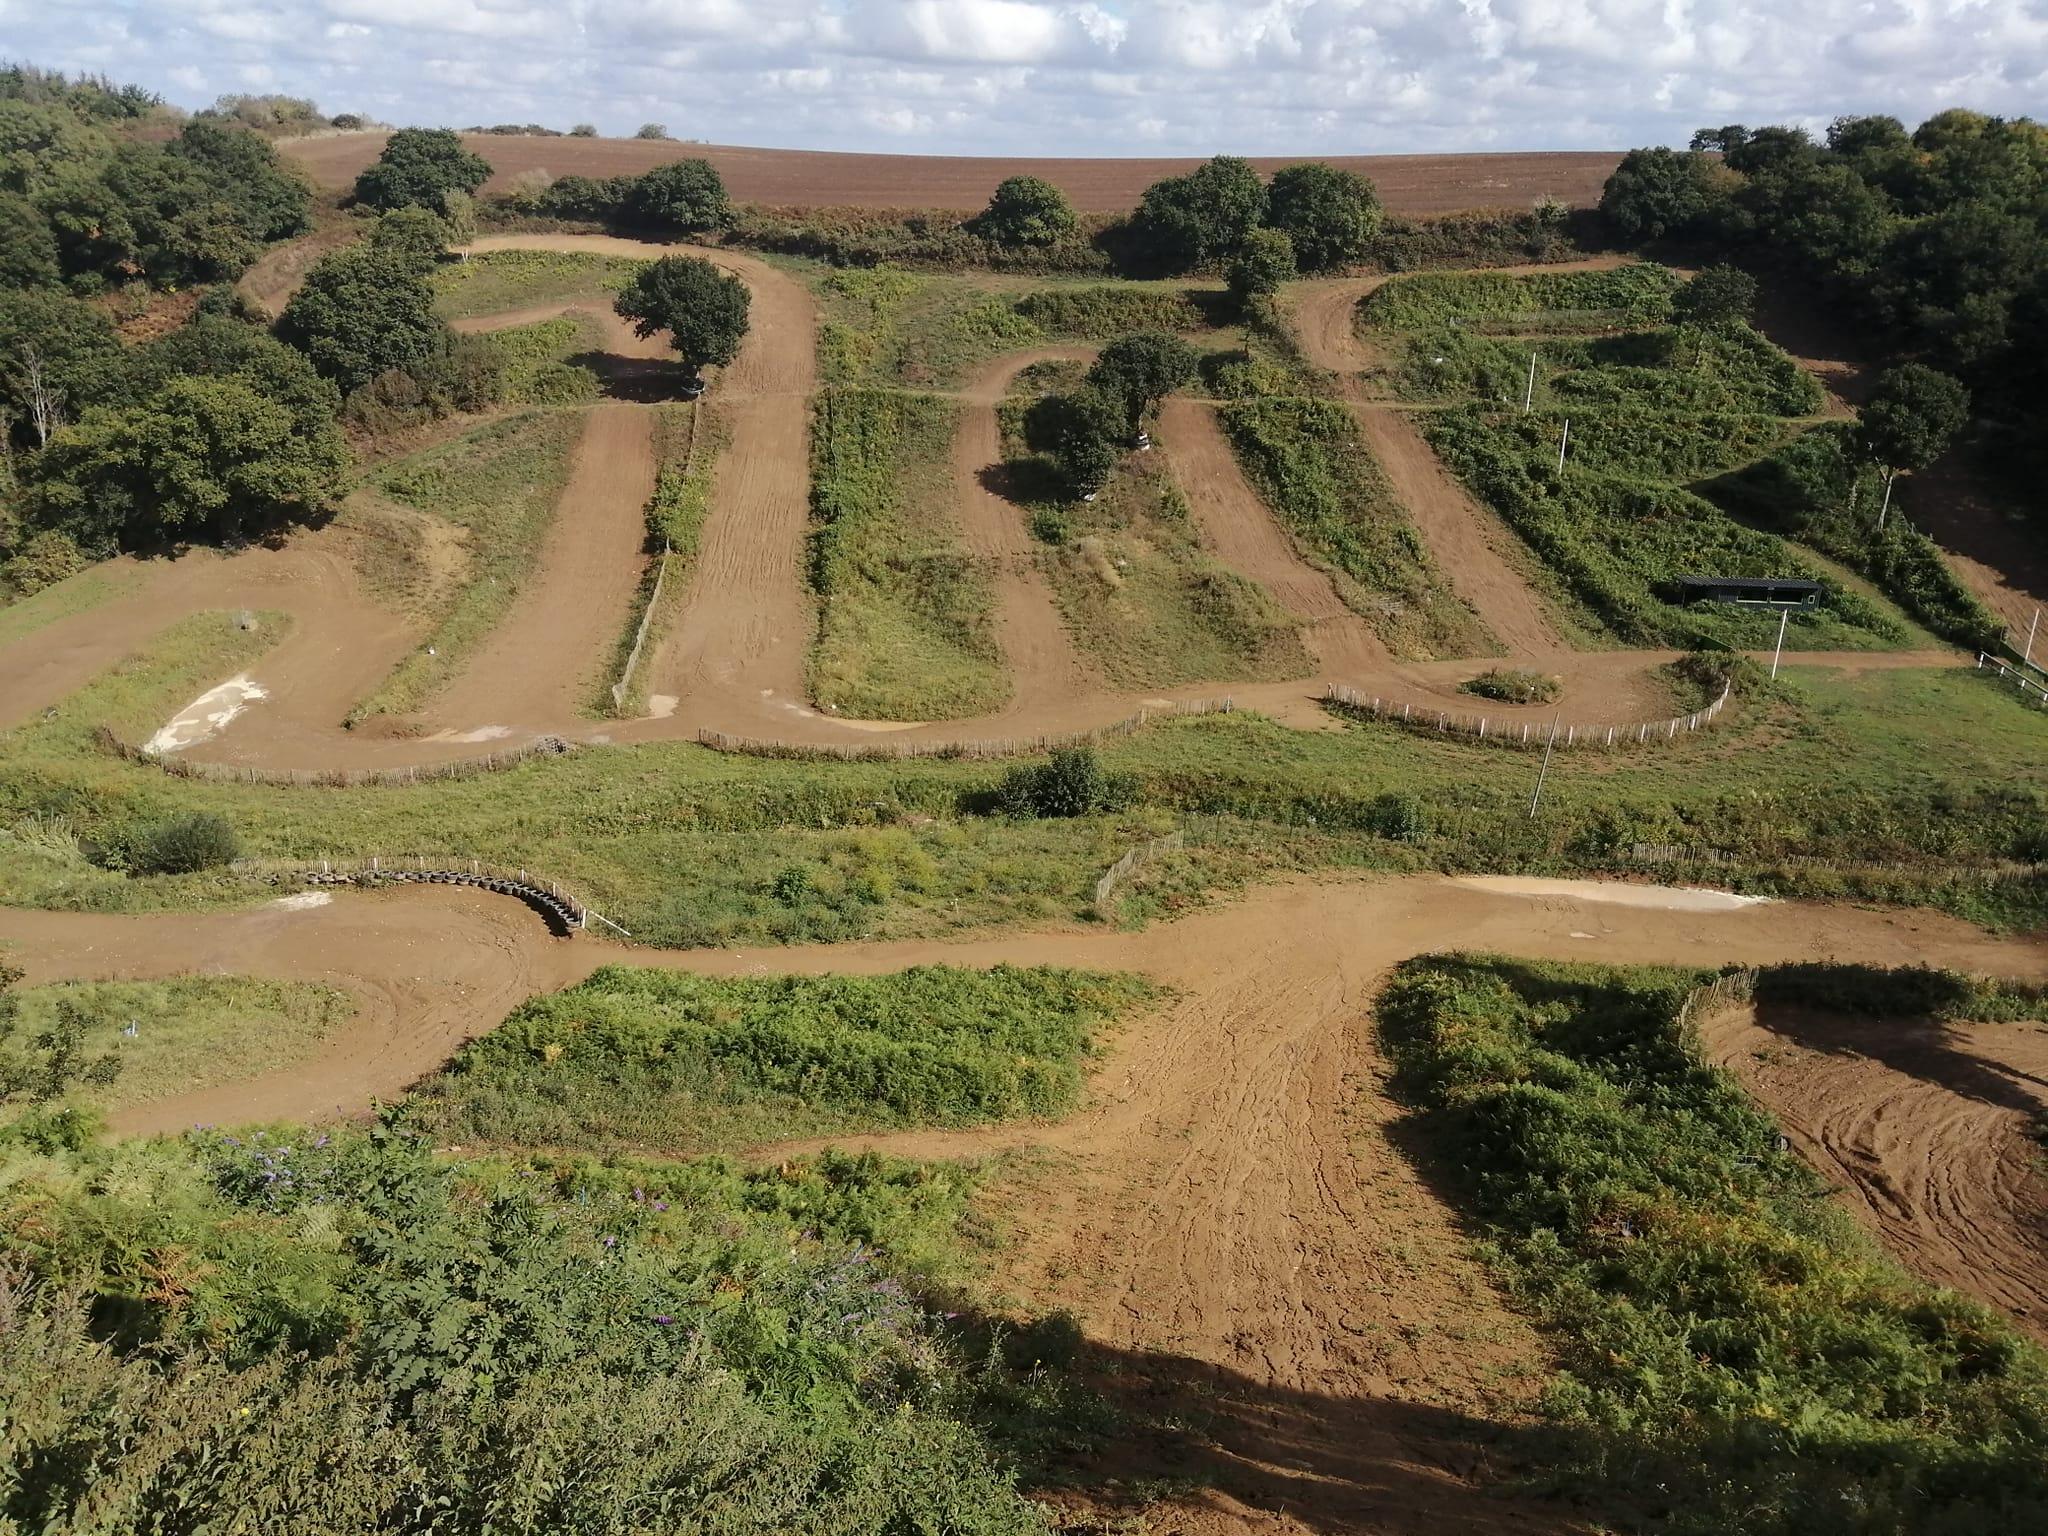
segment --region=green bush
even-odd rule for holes
[[[146,831],[135,843],[134,866],[138,873],[165,875],[186,874],[224,866],[241,856],[239,835],[225,818],[213,813],[193,812],[161,822]]]
[[[1082,746],[1056,749],[1046,763],[1021,765],[1006,772],[997,792],[998,803],[1005,814],[1021,818],[1084,816],[1115,807],[1122,797],[1120,788],[1103,769],[1093,747]]]
[[[1175,332],[1200,328],[1207,324],[1207,317],[1189,290],[1131,286],[1067,286],[1037,290],[1019,297],[1012,305],[1016,313],[1039,327],[1046,336],[1100,339],[1143,330]]]
[[[1705,1063],[1681,1022],[1681,1005],[1700,975],[1427,956],[1404,964],[1380,999],[1379,1022],[1403,1091],[1416,1103],[1442,1173],[1496,1248],[1519,1293],[1553,1332],[1562,1368],[1544,1396],[1545,1410],[1569,1432],[1564,1462],[1581,1485],[1673,1532],[1801,1536],[1814,1530],[1986,1532],[2032,1529],[2048,1519],[2048,1362],[2005,1322],[1975,1303],[1916,1283],[1880,1254],[1727,1076]]]
[[[1387,329],[1412,330],[1456,320],[1475,322],[1482,328],[1526,317],[1546,316],[1545,330],[1579,315],[1595,326],[1656,324],[1666,317],[1679,280],[1664,266],[1638,262],[1612,269],[1515,275],[1482,272],[1411,275],[1385,283],[1368,296],[1359,308],[1362,323]]]
[[[1558,677],[1528,670],[1495,667],[1467,680],[1459,686],[1465,691],[1483,697],[1509,703],[1529,704],[1550,702],[1557,698],[1563,689]]]

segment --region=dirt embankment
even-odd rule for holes
[[[494,167],[487,190],[500,190],[515,176],[530,170],[601,177],[636,174],[683,157],[705,157],[720,172],[734,200],[786,207],[837,206],[979,210],[1002,179],[1033,174],[1053,182],[1085,213],[1131,209],[1151,182],[1190,170],[1202,162],[1193,158],[1006,158],[871,154],[750,148],[661,141],[470,134],[463,143]],[[1592,206],[1620,157],[1618,152],[1533,152],[1432,155],[1254,157],[1263,175],[1304,159],[1323,159],[1372,179],[1384,204],[1397,215],[1425,215],[1492,207],[1526,208],[1547,195],[1577,206]],[[279,141],[279,148],[328,190],[347,187],[380,153],[386,136],[379,131]]]
[[[1145,1444],[1118,1444],[1099,1477],[1182,1476],[1193,1486],[1169,1512],[1180,1532],[1540,1531],[1574,1527],[1542,1500],[1475,1496],[1477,1488],[1524,1463],[1515,1428],[1545,1367],[1540,1344],[1493,1290],[1445,1206],[1399,1149],[1370,1018],[1371,997],[1390,966],[1443,944],[1539,958],[1710,965],[1838,958],[2048,978],[2048,942],[1993,939],[1951,918],[1791,903],[1702,911],[1698,902],[1618,904],[1570,883],[1511,892],[1480,882],[1414,878],[1299,880],[1140,934],[1067,929],[942,943],[662,952],[550,939],[522,907],[475,893],[432,888],[350,896],[311,910],[130,917],[0,911],[0,932],[37,980],[226,970],[343,984],[365,999],[364,1010],[315,1060],[295,1070],[128,1113],[126,1129],[175,1129],[197,1120],[348,1114],[395,1095],[530,992],[566,984],[613,960],[731,975],[886,972],[917,964],[1054,964],[1136,969],[1170,985],[1172,1000],[1114,1035],[1081,1112],[1059,1124],[851,1139],[909,1157],[974,1157],[1009,1148],[1043,1148],[1000,1199],[1018,1242],[1006,1280],[1031,1306],[1071,1308],[1094,1348],[1120,1365],[1119,1387],[1153,1414],[1196,1422],[1163,1466]],[[2016,1209],[2036,1194],[2017,1165],[2003,1185]],[[2007,1093],[2034,1058],[1993,1070]],[[1960,1142],[1946,1135],[1925,1144],[1947,1156]]]

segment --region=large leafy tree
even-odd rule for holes
[[[1065,193],[1049,182],[1035,176],[1021,175],[1007,178],[998,185],[983,211],[971,224],[974,233],[994,243],[1017,246],[1050,246],[1074,232],[1079,221]]]
[[[1725,264],[1717,264],[1703,269],[1685,283],[1672,298],[1672,316],[1679,324],[1710,332],[1726,331],[1748,322],[1757,302],[1759,290],[1756,280],[1738,268]]]
[[[61,528],[89,547],[145,547],[194,539],[243,537],[324,510],[341,494],[347,463],[346,447],[332,424],[304,433],[290,410],[239,378],[178,377],[136,406],[95,408],[55,436],[34,465],[34,502],[40,522]]]
[[[61,278],[57,243],[42,212],[21,195],[0,192],[0,289],[8,290],[55,285]]]
[[[283,163],[269,141],[249,129],[203,120],[189,122],[168,148],[170,155],[190,162],[204,171],[234,210],[243,228],[255,239],[266,242],[292,237],[310,227],[310,192],[305,180]]]
[[[634,224],[651,229],[684,232],[697,232],[723,228],[731,224],[732,210],[722,178],[710,163],[700,158],[686,158],[651,169],[630,183],[623,200],[623,212]]]
[[[1284,282],[1296,275],[1297,264],[1295,247],[1287,234],[1279,229],[1254,230],[1226,269],[1226,282],[1231,296],[1241,310],[1247,310],[1271,298]]]
[[[1047,396],[1033,407],[1027,420],[1027,436],[1032,445],[1051,456],[1071,494],[1085,495],[1102,486],[1127,447],[1132,418],[1127,398],[1114,390],[1105,388],[1092,380],[1065,395]]]
[[[46,212],[69,269],[118,277],[141,276],[165,286],[235,278],[260,252],[262,240],[246,226],[218,177],[194,160],[175,156],[151,144],[123,144],[102,166],[80,165],[61,172],[38,198]]]
[[[377,161],[360,174],[355,185],[355,197],[364,204],[386,210],[417,204],[443,213],[449,192],[473,193],[489,177],[492,167],[483,158],[465,149],[458,134],[448,129],[400,129],[391,135]]]
[[[1920,364],[1906,363],[1885,370],[1875,383],[1860,415],[1859,438],[1871,459],[1891,470],[1919,471],[1943,454],[1969,417],[1969,394],[1963,384],[1952,376]]]
[[[703,258],[669,256],[657,260],[640,269],[615,302],[616,313],[635,322],[636,333],[644,338],[668,331],[675,350],[690,369],[731,362],[749,326],[750,295],[744,283]]]
[[[1103,347],[1088,375],[1088,384],[1123,405],[1125,430],[1135,430],[1147,409],[1194,376],[1198,359],[1189,343],[1166,332],[1142,331],[1118,337]]]
[[[1220,155],[1186,175],[1155,182],[1142,195],[1135,222],[1142,239],[1157,261],[1181,270],[1216,262],[1238,251],[1249,233],[1263,222],[1267,208],[1267,190],[1248,160]]]
[[[418,372],[447,347],[447,331],[434,309],[433,293],[422,263],[405,252],[358,247],[331,254],[316,264],[279,319],[279,335],[307,355],[316,369],[346,392],[361,386],[388,369]]]
[[[290,412],[300,432],[310,434],[333,420],[342,402],[335,384],[319,374],[305,355],[254,326],[225,316],[201,314],[183,327],[126,354],[124,376],[114,395],[123,404],[139,404],[178,377],[236,378]]]
[[[63,108],[19,100],[0,100],[0,190],[36,195],[63,169],[104,159],[113,149],[106,135]]]
[[[1604,186],[1600,209],[1624,241],[1634,242],[1693,231],[1704,220],[1714,203],[1711,181],[1713,162],[1702,152],[1677,152],[1667,148],[1634,149],[1625,155]]]
[[[1303,271],[1326,271],[1362,257],[1383,221],[1383,210],[1370,180],[1319,161],[1285,167],[1274,175],[1269,191],[1268,223],[1288,237],[1295,261]]]
[[[103,400],[118,386],[124,364],[122,347],[106,314],[59,291],[37,290],[0,294],[0,404],[10,421],[15,442],[35,446],[86,408]]]

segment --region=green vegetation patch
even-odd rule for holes
[[[584,413],[532,411],[479,427],[454,442],[426,450],[383,471],[373,485],[385,495],[461,529],[468,562],[465,581],[445,601],[421,647],[399,664],[376,692],[353,710],[351,720],[415,710],[446,683],[508,610],[538,557],[585,425]]]
[[[487,252],[437,266],[433,275],[437,311],[450,321],[549,305],[588,302],[605,308],[645,262],[636,259],[581,252],[560,252],[520,249]]]
[[[978,1263],[969,1171],[832,1155],[750,1172],[726,1163],[447,1160],[401,1129],[314,1131],[294,1127],[21,1155],[0,1193],[0,1263],[29,1283],[0,1291],[0,1399],[9,1405],[7,1516],[27,1530],[148,1521],[140,1511],[178,1510],[202,1525],[252,1518],[275,1530],[591,1533],[691,1528],[738,1536],[791,1532],[951,1531],[1020,1536],[1044,1531],[1043,1517],[1013,1486],[1034,1426],[1049,1440],[1089,1434],[1089,1402],[1050,1370],[1032,1371],[1035,1329],[1021,1329],[1014,1354],[940,1312]]]
[[[1546,272],[1524,275],[1484,272],[1415,274],[1388,281],[1366,297],[1359,307],[1359,322],[1377,328],[1412,331],[1448,322],[1468,322],[1482,329],[1639,326],[1660,321],[1667,315],[1679,280],[1668,269],[1651,263],[1633,263],[1608,270]]]
[[[876,977],[833,976],[718,979],[610,965],[572,989],[527,1003],[494,1032],[475,1041],[409,1100],[405,1115],[443,1141],[691,1153],[807,1136],[917,1125],[959,1126],[1066,1113],[1077,1101],[1084,1063],[1101,1028],[1153,993],[1142,979],[1047,968],[975,970],[932,966]],[[804,870],[792,867],[784,883],[802,882]]]
[[[0,995],[0,1058],[46,1057],[51,1047],[36,1042],[54,1034],[83,1057],[108,1063],[98,1080],[78,1085],[67,1099],[105,1112],[236,1081],[303,1062],[332,1030],[353,1015],[357,1004],[344,992],[324,985],[225,975],[194,976],[147,982],[74,982],[49,984]]]
[[[98,564],[26,596],[9,600],[5,587],[0,585],[0,647],[13,644],[49,624],[85,612],[135,589],[142,573],[133,566]]]
[[[2048,1521],[2048,1359],[1986,1307],[1907,1278],[1827,1197],[1825,1185],[1777,1143],[1774,1126],[1725,1074],[1705,1064],[1680,1015],[1699,973],[1527,964],[1482,958],[1424,957],[1404,964],[1379,1002],[1379,1020],[1403,1089],[1415,1102],[1443,1176],[1484,1229],[1521,1296],[1555,1333],[1563,1368],[1546,1393],[1545,1408],[1569,1433],[1568,1464],[1590,1488],[1663,1530],[1784,1536],[1816,1530],[2023,1530]]]
[[[811,573],[821,604],[818,640],[811,659],[811,694],[820,704],[856,718],[918,720],[954,718],[992,711],[1008,699],[1010,686],[993,626],[993,595],[987,575],[961,548],[950,462],[959,409],[949,400],[894,392],[834,389],[819,395],[812,414]]]
[[[1414,657],[1471,655],[1489,648],[1481,622],[1456,598],[1398,503],[1345,408],[1332,402],[1302,399],[1249,399],[1225,407],[1221,420],[1248,478],[1281,521],[1307,549],[1336,570],[1340,595],[1370,622],[1397,654]]]
[[[572,363],[569,359],[598,351],[604,343],[603,330],[593,316],[571,312],[541,322],[484,333],[474,338],[474,343],[499,363],[501,399],[510,404],[571,405],[595,400],[598,390],[597,376],[590,368]]]

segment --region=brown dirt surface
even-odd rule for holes
[[[961,422],[953,444],[952,465],[959,523],[966,548],[990,575],[996,602],[996,633],[1014,691],[1004,715],[1030,714],[1084,693],[1093,673],[1076,652],[1037,556],[1038,544],[1027,527],[1022,509],[997,490],[1003,457],[997,408],[1016,374],[1039,360],[1092,358],[1093,347],[1053,346],[1009,354],[980,370],[963,388]]]
[[[1922,1020],[1864,1020],[1778,1007],[1751,1006],[1721,1010],[1700,1025],[1705,1046],[1773,1113],[1802,1157],[1840,1190],[1845,1203],[1901,1262],[1926,1282],[1966,1292],[2011,1316],[2038,1339],[2048,1343],[2048,1184],[2033,1127],[2048,1109],[2048,1023],[1947,1024]]]
[[[1137,970],[1170,986],[1169,1001],[1114,1034],[1080,1113],[1059,1124],[841,1139],[911,1157],[969,1157],[1033,1146],[1050,1153],[999,1197],[1018,1243],[1007,1279],[1033,1307],[1069,1307],[1094,1347],[1121,1365],[1116,1387],[1161,1417],[1194,1421],[1176,1464],[1186,1490],[1147,1510],[1152,1529],[1194,1532],[1546,1531],[1576,1528],[1567,1512],[1537,1499],[1479,1495],[1504,1470],[1527,1466],[1514,1442],[1543,1351],[1477,1268],[1454,1218],[1401,1152],[1368,1009],[1390,966],[1442,945],[1541,958],[1708,965],[1826,959],[1927,963],[2033,979],[2048,977],[2048,940],[1997,940],[1946,916],[1788,903],[1711,912],[1599,901],[1573,883],[1512,895],[1476,882],[1420,877],[1297,880],[1138,934],[1069,929],[946,942],[662,952],[548,938],[531,914],[505,900],[438,887],[339,897],[325,908],[125,918],[0,910],[0,935],[37,981],[214,970],[326,981],[366,997],[363,1013],[311,1063],[236,1086],[128,1110],[119,1128],[147,1132],[203,1121],[357,1113],[396,1094],[531,991],[567,984],[612,961],[731,975],[882,973],[920,964],[1054,964]],[[1117,1444],[1090,1481],[1158,1474],[1147,1446]],[[767,1159],[806,1148],[760,1148]]]
[[[1344,603],[1330,575],[1307,559],[1244,477],[1212,407],[1177,396],[1164,401],[1159,411],[1159,442],[1207,548],[1234,571],[1264,586],[1280,605],[1303,621],[1302,636],[1321,670],[1336,676],[1389,665],[1389,652],[1367,622]]]
[[[1052,181],[1083,212],[1118,212],[1135,206],[1145,187],[1164,177],[1183,174],[1202,162],[1193,158],[1104,158],[1042,159],[867,154],[750,148],[661,141],[469,134],[463,143],[494,166],[487,190],[498,190],[526,170],[601,177],[636,174],[683,157],[705,158],[719,171],[735,201],[787,207],[841,206],[979,210],[1002,179],[1026,173]],[[1264,175],[1302,159],[1319,158],[1371,178],[1388,210],[1409,217],[1497,206],[1525,209],[1547,195],[1577,206],[1593,206],[1621,155],[1599,151],[1428,155],[1252,157]],[[300,163],[323,189],[347,188],[381,151],[385,134],[366,132],[279,141],[279,152]]]
[[[510,726],[519,737],[543,732],[549,722],[588,706],[596,688],[595,669],[607,663],[629,612],[647,558],[644,509],[653,492],[656,472],[651,407],[613,403],[592,409],[532,576],[484,646],[436,700],[432,713],[458,735],[488,726]]]

